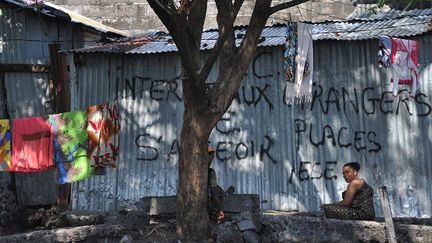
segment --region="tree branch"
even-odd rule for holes
[[[187,30],[190,35],[191,35],[191,39],[193,40],[194,44],[198,51],[200,50],[201,39],[205,21],[207,8],[207,1],[201,0],[193,0],[195,1],[191,3],[191,7],[187,16]]]
[[[153,10],[159,18],[170,33],[173,31],[172,25],[171,25],[173,13],[164,5],[158,0],[149,0],[147,1]]]
[[[293,0],[289,2],[285,2],[274,6],[270,8],[270,15],[279,11],[285,9],[301,4],[305,2],[309,1],[311,0]]]
[[[219,55],[224,43],[231,32],[233,28],[234,22],[239,11],[244,1],[245,0],[235,0],[233,9],[230,13],[230,19],[223,24],[218,29],[219,35],[214,47],[211,51],[209,57],[203,66],[200,76],[202,80],[206,80],[213,67],[214,64],[219,56]],[[216,0],[216,4],[218,9],[218,14],[223,11],[221,5]]]
[[[269,11],[271,4],[271,0],[256,0],[252,16],[251,17],[246,34],[243,39],[242,43],[235,55],[230,58],[231,64],[226,62],[225,72],[219,72],[218,79],[215,86],[213,88],[211,103],[216,105],[220,111],[218,115],[211,125],[215,125],[229,107],[233,99],[241,84],[248,66],[255,52],[260,35],[264,27],[269,15]],[[231,67],[234,63],[235,67]]]
[[[179,8],[178,9],[178,13],[181,14],[186,14],[184,13],[188,14],[190,11],[198,1],[190,0],[181,0],[181,4]]]
[[[154,0],[155,3],[168,14],[170,15],[174,15],[174,12],[172,11],[158,0]],[[170,4],[165,4],[168,5]]]

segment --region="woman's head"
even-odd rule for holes
[[[359,163],[357,162],[352,162],[345,164],[342,169],[343,176],[346,182],[350,183],[353,179],[357,178],[357,174],[361,167]]]
[[[209,145],[208,148],[208,157],[209,155],[208,160],[208,166],[210,166],[212,162],[212,161],[214,158],[215,152],[213,148]]]

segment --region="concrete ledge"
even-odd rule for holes
[[[262,214],[262,222],[264,226],[264,234],[273,242],[382,242],[386,242],[385,224],[381,222],[353,220],[343,220],[314,217],[290,215],[270,215]],[[401,224],[395,223],[396,233],[398,238],[398,242],[432,242],[432,226],[422,225],[417,225]]]
[[[223,212],[238,213],[245,212],[247,211],[258,212],[260,204],[259,194],[228,194],[222,204]]]
[[[225,212],[232,213],[238,213],[248,211],[259,211],[259,194],[230,194],[226,195],[225,199],[222,204],[222,207]],[[171,214],[176,214],[176,196],[162,196],[160,197],[146,197],[140,200],[142,201],[144,211],[148,211],[150,215]]]
[[[90,239],[111,238],[119,238],[123,235],[126,230],[124,226],[118,225],[110,225],[104,224],[102,225],[82,226],[78,227],[35,231],[27,233],[11,235],[0,237],[0,242],[9,243],[34,242],[79,242]]]

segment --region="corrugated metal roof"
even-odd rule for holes
[[[403,11],[394,9],[390,9],[389,11],[377,13],[372,13],[374,12],[369,11],[360,15],[356,16],[349,17],[348,20],[361,20],[365,21],[378,20],[386,20],[405,17],[413,17],[427,15],[432,15],[432,9],[416,9],[407,11]]]
[[[122,36],[129,36],[129,34],[125,32],[116,29],[102,24],[91,19],[61,7],[54,4],[42,1],[35,1],[33,4],[32,1],[16,0],[3,0],[6,2],[20,7],[25,8],[31,9],[47,16],[61,18],[65,18],[69,20],[73,23],[76,23],[93,29],[105,33],[110,33]]]
[[[111,43],[106,43],[98,46],[72,50],[72,52],[82,53],[101,52],[113,53],[136,54],[167,53],[165,52],[177,52],[178,50],[170,35],[163,32],[153,32],[121,39]],[[285,25],[277,24],[278,25],[269,26],[264,29],[258,45],[259,47],[270,46],[276,46],[283,45],[285,40]],[[211,29],[203,32],[201,43],[201,50],[211,50],[214,46],[219,35],[217,29]],[[238,26],[235,31],[236,41],[236,45],[239,46],[247,30],[247,26]]]
[[[339,40],[361,40],[377,38],[380,36],[387,35],[395,37],[404,37],[413,36],[429,32],[432,28],[432,9],[421,9],[423,10],[400,11],[394,10],[374,15],[367,14],[357,17],[353,17],[349,20],[340,22],[329,22],[312,24],[312,38],[315,40],[324,40],[328,39]],[[144,54],[174,52],[178,51],[170,35],[162,32],[144,34],[148,40],[139,45],[135,44],[140,41],[143,35],[132,37],[96,47],[83,48],[71,51],[80,53],[99,52],[135,54]],[[286,30],[285,25],[277,24],[276,25],[264,27],[258,47],[271,46],[279,46],[284,45]],[[217,29],[212,29],[202,32],[201,50],[209,50],[213,48],[218,38],[218,33]],[[235,31],[236,41],[236,45],[239,46],[248,26],[238,26]],[[370,15],[370,19],[366,18]]]
[[[318,24],[315,24],[312,33],[312,39],[317,40],[333,39],[336,40],[361,40],[377,38],[380,36],[387,35],[395,37],[404,37],[413,36],[429,32],[432,28],[432,15],[421,15],[423,16],[407,17],[384,20],[364,21],[360,22],[352,21]]]

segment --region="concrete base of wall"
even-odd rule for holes
[[[222,204],[223,211],[229,213],[238,213],[248,211],[259,211],[259,194],[228,194],[225,198]],[[144,211],[148,211],[150,215],[171,214],[176,214],[176,196],[162,196],[160,197],[146,197],[140,200],[144,205],[143,207]]]
[[[266,213],[259,215],[249,212],[244,212],[228,218],[222,222],[214,225],[217,241],[218,242],[314,242],[387,242],[384,222],[328,219],[320,217],[290,214],[281,212],[277,213]],[[175,216],[171,215],[170,219],[165,222],[152,223],[143,211],[131,211],[123,215],[104,215],[104,224],[35,231],[31,232],[0,237],[0,242],[93,242],[118,242],[123,238],[133,239],[139,242],[170,242],[175,239]],[[426,225],[401,224],[396,222],[395,224],[398,242],[432,242],[432,226]],[[86,218],[81,218],[82,222],[87,222]],[[97,217],[102,215],[93,215]]]
[[[282,215],[268,214],[263,214],[261,220],[264,227],[261,235],[264,235],[273,242],[386,242],[385,224],[382,222],[354,220],[346,220],[328,219],[320,217],[316,217],[292,215],[286,214]],[[396,233],[398,238],[398,242],[432,242],[432,226],[424,225],[416,225],[395,223]]]

